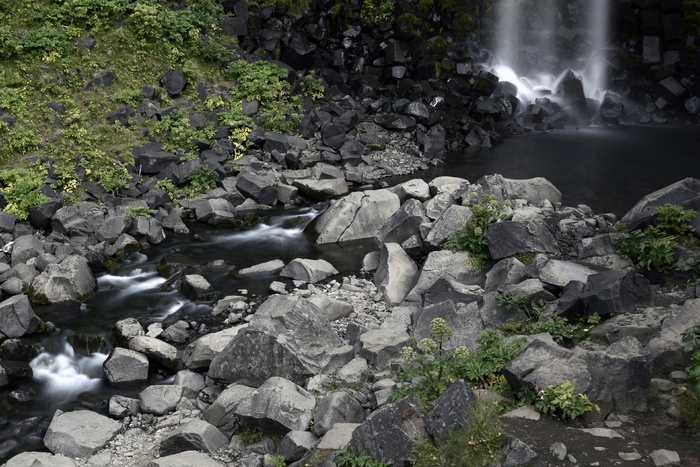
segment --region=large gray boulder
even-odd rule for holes
[[[240,193],[247,197],[251,198],[260,204],[267,205],[272,205],[276,203],[278,199],[278,191],[274,180],[270,178],[262,176],[251,171],[245,171],[240,174],[236,183],[236,187]]]
[[[121,423],[104,416],[88,410],[81,410],[65,413],[58,410],[55,414],[44,437],[44,445],[55,454],[59,454],[74,458],[87,458],[103,447],[118,434],[121,429]]]
[[[34,313],[27,295],[16,295],[0,303],[0,332],[10,338],[17,338],[34,332],[42,323],[41,319]]]
[[[384,296],[386,302],[391,306],[401,303],[412,288],[418,276],[418,268],[415,263],[401,247],[401,246],[395,243],[386,243],[381,245],[380,250],[380,263],[374,277],[374,282],[378,289]]]
[[[119,347],[115,347],[103,364],[103,367],[106,379],[111,383],[122,383],[144,381],[148,380],[148,374],[149,366],[147,357],[141,353]]]
[[[503,369],[503,374],[514,389],[519,390],[527,386],[539,389],[568,382],[572,383],[576,393],[586,394],[592,402],[599,405],[603,416],[613,410],[620,413],[628,413],[632,411],[646,410],[647,388],[651,377],[648,353],[635,338],[627,337],[619,340],[605,350],[591,351],[576,348],[572,350],[561,347],[554,343],[549,335],[536,337],[510,362]]]
[[[493,259],[497,260],[523,253],[541,252],[555,254],[559,254],[560,250],[555,239],[547,228],[544,223],[531,221],[527,222],[509,221],[505,222],[498,222],[490,225],[483,234],[487,240],[489,251]]]
[[[470,412],[478,397],[471,388],[463,380],[459,380],[436,399],[432,409],[428,414],[425,419],[426,430],[434,439],[439,440],[455,432],[465,428],[470,424]]]
[[[328,261],[321,259],[312,259],[296,258],[289,262],[280,272],[280,276],[287,277],[292,279],[309,283],[315,283],[339,273]]]
[[[105,208],[94,203],[88,202],[80,202],[75,204],[62,207],[56,212],[52,218],[51,223],[52,230],[65,235],[74,236],[88,236],[94,233],[101,224],[105,218]]]
[[[129,349],[141,353],[173,372],[177,371],[179,365],[179,361],[177,357],[177,349],[172,345],[153,337],[143,335],[139,335],[131,338],[128,342]]]
[[[211,424],[201,419],[194,419],[188,423],[174,430],[160,443],[159,450],[160,456],[166,456],[192,450],[203,451],[212,454],[227,447],[229,443],[228,437]]]
[[[267,380],[249,397],[236,406],[235,412],[244,425],[261,427],[264,431],[282,433],[307,429],[309,424],[313,417],[313,413],[316,403],[315,397],[301,387],[283,378],[277,377],[272,377]]]
[[[616,314],[630,312],[637,307],[648,306],[652,304],[652,294],[650,284],[647,279],[632,268],[627,269],[606,271],[588,276],[586,284],[580,297],[583,307],[583,313],[586,317],[597,313],[604,318]]]
[[[415,199],[407,199],[401,206],[385,223],[380,226],[374,236],[376,242],[380,245],[384,243],[402,243],[411,237],[419,234],[419,227],[422,223],[429,222],[425,208],[421,202]],[[426,184],[424,189],[428,189]]]
[[[527,179],[504,179],[506,183],[506,189],[508,194],[511,199],[524,199],[534,206],[540,205],[543,201],[548,200],[555,206],[561,203],[562,195],[560,191],[550,182],[546,179],[542,177]]]
[[[601,269],[592,267],[588,265],[567,261],[560,260],[551,258],[538,269],[538,276],[541,282],[554,286],[562,288],[572,281],[587,282],[588,277],[601,271]]]
[[[299,194],[311,200],[323,201],[335,198],[349,193],[349,187],[345,179],[339,178],[330,178],[328,179],[298,179],[293,182],[293,186],[298,189]]]
[[[371,330],[365,332],[359,336],[359,350],[358,355],[363,358],[372,366],[378,369],[384,369],[388,367],[391,362],[399,358],[402,349],[410,344],[411,339],[406,330],[398,327],[390,327]]]
[[[114,241],[129,230],[132,224],[132,217],[125,215],[118,215],[116,216],[111,216],[106,218],[96,230],[96,237],[98,241],[105,241],[110,243]]]
[[[212,359],[222,351],[241,331],[247,327],[247,324],[204,335],[187,346],[183,353],[183,362],[186,367],[194,371],[199,371],[208,369]]]
[[[229,385],[203,413],[202,418],[216,427],[222,432],[230,437],[239,429],[239,421],[236,415],[236,409],[243,401],[248,399],[255,393],[256,389],[248,386],[236,384]]]
[[[427,436],[424,419],[425,414],[422,402],[415,396],[410,396],[393,404],[389,404],[371,413],[368,418],[353,431],[352,437],[349,447],[355,451],[391,465],[410,465],[415,460],[414,449],[419,440]]]
[[[196,395],[195,391],[183,385],[153,385],[146,388],[139,393],[139,405],[142,412],[157,415],[163,415],[174,411],[182,398],[186,397],[190,398]]]
[[[314,419],[314,433],[320,437],[330,430],[337,423],[361,423],[365,418],[364,409],[354,395],[349,391],[338,391],[326,395],[320,399],[316,408]]]
[[[49,264],[45,270],[31,282],[29,295],[35,303],[50,304],[76,302],[84,302],[93,294],[97,284],[86,258],[81,256],[71,255],[56,264]]]
[[[205,199],[195,210],[196,219],[200,222],[206,222],[212,225],[218,226],[221,225],[231,225],[235,221],[236,213],[236,208],[228,200],[221,198]]]
[[[236,336],[222,352],[213,359],[207,375],[216,380],[226,382],[242,382],[256,387],[272,376],[280,376],[301,385],[308,378],[318,373],[329,361],[334,350],[344,345],[320,310],[308,300],[297,297],[276,295],[269,298],[261,305],[245,330]]]
[[[453,332],[451,339],[443,343],[443,348],[452,352],[462,345],[475,352],[478,348],[477,341],[485,327],[481,319],[478,305],[474,303],[467,305],[460,303],[455,304],[451,299],[447,301],[419,309],[412,315],[413,333],[415,340],[420,343],[424,339],[430,337],[430,324],[434,318],[443,318]]]
[[[469,207],[458,205],[450,205],[440,216],[435,222],[425,239],[426,243],[435,249],[441,248],[445,243],[449,237],[464,229],[469,221],[474,215]]]
[[[464,285],[483,285],[485,276],[484,270],[474,268],[471,266],[469,253],[465,252],[453,252],[446,250],[430,252],[420,270],[419,276],[415,284],[409,293],[405,298],[405,301],[422,305],[424,293],[433,286],[438,279],[443,278],[447,279],[452,282]]]
[[[317,244],[340,242],[362,239],[371,238],[377,229],[382,225],[401,207],[398,196],[387,190],[380,189],[361,192],[355,192],[333,203],[329,209],[319,217],[315,225],[315,230],[319,235],[316,241]]]
[[[683,206],[684,208],[691,209],[698,211],[700,207],[700,179],[694,178],[686,178],[647,195],[643,198],[631,209],[624,215],[621,221],[631,230],[648,225],[656,214],[656,209],[665,204],[671,204]],[[693,223],[698,231],[700,226],[699,216],[696,216]]]
[[[11,260],[11,265],[15,266],[20,263],[25,263],[30,259],[42,255],[44,252],[44,246],[42,241],[33,235],[24,235],[17,238],[12,245]]]

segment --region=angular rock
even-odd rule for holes
[[[105,213],[104,208],[96,204],[88,202],[80,202],[73,205],[65,206],[57,210],[52,218],[51,223],[52,230],[59,233],[70,236],[88,236],[94,233],[105,218]]]
[[[382,329],[370,330],[360,335],[359,342],[360,349],[358,355],[363,358],[371,365],[378,369],[382,369],[387,367],[389,363],[399,357],[402,349],[410,343],[410,337],[404,329],[390,328]]]
[[[272,260],[267,262],[256,265],[246,268],[241,269],[237,271],[237,275],[241,277],[249,277],[265,275],[271,275],[279,273],[283,269],[285,265],[282,260]]]
[[[158,415],[163,415],[171,412],[175,410],[177,405],[182,398],[192,394],[192,390],[184,386],[176,385],[153,385],[146,388],[139,393],[139,403],[141,412]]]
[[[307,179],[295,180],[292,185],[297,188],[299,193],[303,196],[312,200],[323,201],[335,198],[349,193],[349,187],[345,179],[337,178],[319,180]]]
[[[685,208],[697,209],[700,204],[700,179],[692,178],[686,178],[645,196],[631,209],[622,217],[621,222],[625,224],[629,230],[633,230],[644,227],[650,224],[656,214],[656,208],[667,204],[679,205]],[[698,224],[695,220],[693,224]]]
[[[460,380],[455,383],[436,400],[432,409],[425,418],[425,426],[426,430],[435,440],[439,440],[455,432],[467,427],[470,421],[470,411],[477,399],[476,393],[462,380]]]
[[[652,301],[652,294],[649,282],[644,276],[637,274],[634,269],[629,268],[622,270],[611,270],[589,275],[584,289],[580,296],[583,306],[585,316],[590,316],[597,312],[601,317],[608,317],[613,314],[629,312],[640,306],[649,306]]]
[[[278,191],[274,183],[270,180],[251,171],[244,171],[240,174],[235,186],[239,192],[245,196],[251,198],[260,204],[273,206],[278,201]]]
[[[415,460],[413,452],[417,442],[422,438],[426,436],[425,425],[423,418],[425,414],[422,403],[416,396],[410,396],[393,404],[389,404],[371,413],[367,419],[354,430],[349,447],[355,451],[391,465],[407,465]]]
[[[18,338],[34,332],[42,324],[42,320],[34,313],[27,295],[20,294],[3,301],[0,304],[0,333],[10,338]]]
[[[175,97],[179,96],[183,92],[185,87],[187,83],[187,79],[183,73],[177,70],[172,69],[168,69],[161,78],[160,83],[166,90],[170,96]]]
[[[450,236],[465,228],[470,219],[474,216],[469,207],[457,205],[450,205],[440,216],[435,222],[424,241],[433,248],[438,249],[442,247]]]
[[[290,278],[294,280],[306,282],[312,284],[328,278],[339,273],[328,261],[321,259],[312,259],[296,258],[289,262],[280,272],[280,276]]]
[[[484,283],[484,271],[480,269],[474,269],[470,264],[470,255],[466,252],[452,252],[448,250],[442,250],[429,253],[421,268],[419,278],[410,293],[405,297],[405,301],[422,305],[424,300],[424,294],[441,278],[445,278],[451,283],[455,283],[465,285],[479,285]]]
[[[256,386],[273,376],[280,376],[298,384],[304,384],[306,379],[320,372],[330,360],[333,350],[344,346],[342,342],[318,308],[307,300],[296,297],[276,295],[269,298],[261,305],[245,330],[237,335],[222,352],[213,359],[208,373],[209,377],[219,381],[232,382],[237,381]]]
[[[247,327],[247,324],[204,335],[195,341],[189,344],[183,353],[183,361],[185,366],[191,370],[195,371],[199,371],[208,369],[213,358],[221,352],[241,331]]]
[[[61,455],[56,455],[44,452],[23,452],[9,459],[5,465],[5,467],[76,467],[76,464],[68,457]]]
[[[130,416],[136,415],[140,412],[139,400],[137,399],[116,395],[115,395],[110,398],[108,405],[109,409],[109,415],[112,417],[121,419]]]
[[[314,432],[318,437],[322,436],[326,433],[337,423],[360,423],[365,419],[364,410],[356,398],[348,392],[342,391],[338,391],[326,395],[320,399],[317,405],[314,418]]]
[[[44,438],[44,445],[55,454],[59,454],[75,458],[87,458],[106,445],[121,429],[121,423],[104,416],[88,410],[80,410],[71,412],[56,411]]]
[[[189,274],[184,277],[181,288],[181,293],[192,300],[213,300],[216,296],[216,292],[212,285],[202,276],[198,274]]]
[[[315,230],[319,233],[316,243],[321,244],[371,238],[375,231],[391,217],[400,207],[398,196],[384,189],[361,192],[355,192],[333,203],[327,211],[320,216],[315,226]]]
[[[206,452],[212,454],[227,447],[229,443],[228,437],[211,424],[203,420],[195,419],[184,425],[175,429],[160,443],[159,450],[160,456],[165,456],[193,450]]]
[[[51,264],[38,276],[31,283],[29,294],[33,301],[39,303],[50,303],[85,302],[93,293],[97,284],[88,264],[88,260],[84,256],[70,255],[57,264]]]
[[[419,233],[419,226],[423,223],[428,222],[425,208],[419,200],[415,199],[407,199],[400,207],[386,222],[379,227],[374,236],[376,242],[380,245],[383,243],[402,243],[411,237]],[[425,184],[425,190],[428,190],[427,184]]]
[[[149,367],[147,357],[141,353],[119,347],[115,347],[103,364],[105,376],[110,383],[122,383],[144,381],[148,380],[148,371]]]
[[[44,246],[42,241],[33,235],[24,235],[17,238],[12,245],[11,261],[11,265],[16,265],[20,263],[26,263],[29,259],[37,257],[44,253]]]
[[[177,357],[177,349],[173,346],[163,341],[156,338],[143,335],[132,337],[128,342],[129,349],[144,354],[171,371],[175,372],[178,368],[179,364]]]
[[[229,385],[203,413],[202,418],[216,427],[222,432],[230,437],[240,428],[240,423],[236,415],[236,409],[239,404],[252,396],[256,389],[248,386],[234,384]]]
[[[558,255],[560,251],[555,239],[543,223],[530,221],[526,222],[509,221],[505,222],[498,222],[490,225],[483,234],[487,240],[489,251],[493,259],[497,260],[523,253],[544,252]]]
[[[280,433],[285,433],[289,431],[298,431],[306,429],[313,416],[313,412],[316,402],[314,396],[302,388],[283,378],[277,377],[272,377],[267,380],[249,397],[236,406],[235,413],[240,417],[244,424],[261,427],[265,432],[270,431]]]
[[[451,299],[444,302],[418,309],[412,316],[414,338],[420,343],[422,339],[430,337],[430,325],[433,319],[438,318],[444,319],[453,332],[452,338],[443,344],[443,348],[453,351],[462,345],[475,352],[478,348],[477,341],[484,328],[479,312],[478,306],[470,306],[459,303],[455,304]]]
[[[543,201],[548,200],[555,206],[561,204],[562,194],[553,184],[543,177],[538,177],[529,179],[504,179],[506,183],[506,188],[510,198],[515,199],[524,199],[534,206],[539,206]]]
[[[373,280],[378,289],[384,296],[386,302],[390,305],[396,305],[402,302],[413,286],[418,276],[418,268],[415,263],[404,251],[401,246],[395,243],[386,243],[381,245],[380,250],[380,263]]]
[[[317,436],[308,431],[290,431],[280,440],[279,449],[280,455],[284,456],[286,461],[293,462],[299,460],[303,457],[317,445],[319,440]]]
[[[218,226],[221,225],[230,225],[234,223],[236,215],[236,208],[228,200],[221,198],[214,198],[212,199],[207,199],[195,208],[195,214],[199,222],[206,222],[212,225]]]

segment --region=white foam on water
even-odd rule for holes
[[[288,239],[296,237],[302,234],[304,230],[312,220],[320,214],[320,210],[310,209],[309,210],[292,214],[275,216],[269,220],[269,223],[264,223],[258,224],[247,230],[231,234],[227,234],[215,237],[213,241],[216,243],[223,242],[238,241],[243,242],[254,241],[258,242],[267,240],[272,241],[276,239]],[[290,221],[299,219],[291,226],[289,225]]]
[[[99,353],[95,353],[89,356],[76,356],[71,345],[66,343],[62,352],[57,354],[42,352],[30,362],[34,379],[44,383],[47,397],[58,400],[70,401],[82,393],[95,391],[100,387],[103,377],[103,371],[102,366],[108,355]]]
[[[97,278],[98,285],[102,287],[110,288],[119,290],[123,295],[130,295],[144,291],[156,289],[166,281],[165,278],[158,276],[158,273],[154,271],[150,272],[144,272],[140,269],[136,269],[126,276],[120,276],[109,274],[103,275]]]

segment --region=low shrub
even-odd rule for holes
[[[591,402],[587,396],[583,394],[574,395],[574,386],[568,381],[556,386],[550,386],[538,391],[538,398],[535,404],[535,408],[542,413],[550,415],[559,416],[572,420],[594,410],[600,411],[599,407]]]
[[[346,447],[336,452],[333,461],[337,467],[390,467],[387,463],[382,462],[365,455],[360,454]]]
[[[30,208],[39,204],[46,202],[50,199],[41,192],[39,188],[46,180],[47,174],[47,170],[45,166],[41,164],[34,164],[29,167],[0,171],[0,180],[5,186],[0,189],[7,203],[3,211],[16,215],[18,219],[24,220],[28,218]]]

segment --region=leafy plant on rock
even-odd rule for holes
[[[568,418],[572,420],[594,410],[600,411],[599,407],[591,402],[587,396],[583,394],[574,394],[574,386],[568,381],[556,386],[549,386],[543,389],[538,392],[538,399],[535,403],[535,408],[542,413],[550,415],[561,415],[564,419]]]
[[[657,208],[654,224],[625,234],[614,242],[619,252],[630,257],[638,269],[644,271],[653,271],[665,274],[675,269],[683,271],[688,271],[690,267],[694,267],[695,263],[689,263],[687,258],[679,262],[675,258],[675,253],[678,247],[684,245],[692,246],[694,242],[692,235],[695,229],[688,223],[697,213],[692,210],[688,210],[676,205],[667,204]]]
[[[333,460],[337,467],[389,467],[389,465],[365,455],[360,454],[346,447],[338,451],[337,451]]]
[[[145,206],[132,205],[127,207],[124,211],[124,214],[132,218],[141,217],[145,217],[149,218],[153,216],[156,212],[156,211]]]
[[[471,467],[495,465],[501,458],[502,450],[505,444],[505,435],[499,419],[496,406],[491,402],[479,398],[470,410],[469,425],[462,429],[454,432],[444,438],[437,441],[427,438],[418,443],[414,451],[416,456],[415,467]]]
[[[472,267],[483,268],[491,258],[486,239],[484,233],[490,224],[507,219],[504,212],[510,202],[500,203],[494,195],[485,194],[476,202],[465,201],[464,204],[470,208],[473,215],[469,220],[463,229],[449,237],[443,247],[443,249],[454,251],[466,251],[470,254]],[[477,197],[476,192],[472,196]]]
[[[430,325],[430,337],[422,340],[420,349],[405,347],[401,353],[405,364],[393,374],[403,383],[389,399],[393,401],[399,400],[408,395],[416,395],[426,403],[435,399],[460,378],[473,386],[482,387],[500,386],[504,383],[499,376],[502,368],[519,353],[526,343],[525,338],[507,338],[499,331],[491,329],[484,331],[477,341],[479,352],[473,352],[464,347],[459,347],[453,352],[446,351],[444,347],[453,334],[443,318],[434,318]]]
[[[690,364],[686,367],[685,371],[688,376],[688,383],[682,387],[683,391],[680,395],[679,402],[679,411],[684,422],[694,429],[700,430],[700,323],[687,329],[682,335],[682,342],[686,350],[691,353],[691,357]]]

